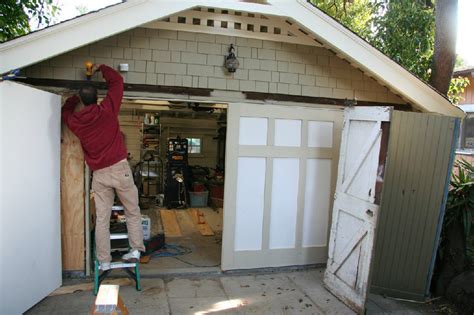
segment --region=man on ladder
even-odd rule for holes
[[[123,79],[119,73],[104,64],[99,66],[93,65],[93,72],[100,71],[108,85],[107,95],[101,103],[97,105],[97,89],[91,85],[84,85],[79,92],[79,96],[75,95],[68,98],[62,109],[62,120],[79,139],[82,146],[86,162],[93,172],[92,188],[95,194],[96,216],[95,241],[97,258],[100,264],[100,269],[104,271],[111,269],[110,236],[110,218],[115,195],[115,191],[124,207],[129,241],[131,249],[128,253],[122,256],[122,260],[129,262],[138,262],[140,257],[140,251],[144,252],[143,235],[140,210],[138,204],[138,194],[127,159],[127,152],[119,126],[118,115],[123,95]]]

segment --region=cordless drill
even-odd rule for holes
[[[86,73],[86,77],[88,81],[90,81],[93,74],[93,63],[89,61],[88,61],[86,62],[85,63]]]

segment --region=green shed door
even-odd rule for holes
[[[376,233],[375,249],[372,272],[371,291],[393,297],[423,300],[428,296],[435,256],[439,241],[439,236],[444,214],[448,186],[450,178],[459,123],[457,118],[429,114],[393,111],[391,122],[387,164],[385,172],[379,217]]]

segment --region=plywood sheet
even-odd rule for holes
[[[175,211],[173,210],[160,210],[160,213],[164,230],[166,238],[167,237],[181,237],[182,233],[176,217]]]
[[[84,177],[84,161],[83,152],[79,140],[66,126],[62,126],[61,137],[61,232],[62,262],[63,270],[70,271],[84,270]]]
[[[192,220],[192,219],[187,211],[179,210],[175,211],[177,219],[183,235],[190,235],[196,232],[196,227]]]
[[[223,209],[220,209],[216,210],[209,208],[200,208],[199,211],[200,211],[204,214],[206,222],[210,227],[214,233],[218,234],[222,232],[223,220]]]
[[[214,233],[207,223],[205,219],[204,214],[197,209],[192,208],[187,210],[189,215],[190,215],[193,222],[198,229],[199,232],[204,236],[210,236],[214,235]]]

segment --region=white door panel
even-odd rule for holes
[[[284,147],[301,147],[301,120],[277,119],[275,119],[275,134],[274,145]]]
[[[327,246],[328,232],[329,212],[323,209],[330,209],[331,191],[331,187],[326,184],[331,181],[332,160],[328,159],[307,159],[304,208],[303,243],[303,247]]]
[[[333,130],[334,126],[333,122],[321,121],[308,121],[308,147],[332,148],[333,142]]]
[[[264,118],[252,117],[240,117],[239,141],[239,145],[266,145],[267,141],[267,137],[268,119]]]
[[[269,249],[288,248],[295,248],[296,224],[296,216],[298,204],[298,189],[299,167],[299,159],[293,158],[273,158],[272,190],[270,221],[270,234]]]
[[[236,233],[235,242],[235,249],[240,251],[245,250],[259,250],[262,245],[262,235],[258,232],[262,230],[263,222],[264,195],[265,179],[265,158],[260,158],[242,157],[238,159],[238,170],[236,216],[235,229]]]
[[[329,246],[327,267],[324,281],[329,290],[357,312],[363,312],[366,298],[372,253],[374,242],[374,235],[379,206],[374,203],[382,135],[381,122],[388,122],[390,118],[390,107],[358,107],[345,109],[338,172],[338,177],[335,196]]]
[[[28,86],[12,82],[0,82],[0,201],[0,247],[1,251],[0,268],[0,314],[21,314],[27,310],[61,285],[60,200],[60,96],[42,91]]]
[[[223,270],[321,263],[326,262],[329,218],[336,181],[337,161],[342,125],[342,110],[289,106],[246,104],[230,104],[228,114],[228,127],[226,153],[226,171],[222,265]]]

